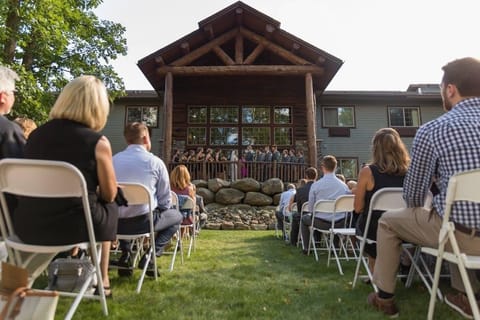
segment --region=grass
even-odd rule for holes
[[[383,315],[372,310],[366,303],[366,298],[372,287],[360,283],[352,290],[351,285],[355,266],[353,261],[343,263],[345,275],[341,277],[334,263],[327,268],[325,255],[317,263],[313,257],[303,255],[299,249],[287,245],[282,241],[274,237],[273,231],[225,231],[203,230],[197,242],[197,250],[181,266],[179,256],[173,272],[167,271],[170,261],[170,255],[158,259],[162,273],[158,282],[146,277],[141,294],[134,293],[140,271],[135,272],[133,279],[117,277],[116,272],[111,271],[111,281],[114,298],[108,300],[109,317],[104,319],[281,319],[386,319]],[[429,298],[428,290],[417,280],[408,290],[399,282],[397,286],[397,303],[400,309],[400,319],[426,319]],[[83,300],[77,310],[74,319],[103,319],[100,303],[94,300]],[[437,303],[435,315],[437,319],[462,319],[443,303]],[[71,303],[71,299],[62,297],[57,308],[56,319],[63,319]]]

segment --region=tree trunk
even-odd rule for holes
[[[10,64],[13,62],[15,54],[15,49],[17,45],[17,38],[20,20],[19,13],[21,0],[7,0],[7,15],[5,24],[7,32],[7,38],[5,41],[3,56],[5,63]]]

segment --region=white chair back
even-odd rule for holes
[[[117,235],[118,239],[124,239],[129,241],[133,241],[137,240],[137,252],[142,254],[143,240],[148,236],[150,244],[149,252],[149,256],[143,268],[142,273],[137,284],[136,292],[140,293],[150,260],[153,261],[154,271],[154,276],[155,282],[158,278],[155,245],[155,238],[154,221],[152,203],[152,197],[148,188],[141,184],[128,182],[118,182],[128,202],[128,205],[148,205],[149,232],[133,235]]]
[[[74,166],[66,162],[58,161],[23,159],[6,159],[0,160],[0,200],[3,214],[0,220],[0,227],[10,253],[10,262],[28,269],[30,273],[30,285],[46,269],[52,257],[57,253],[68,250],[79,244],[52,246],[28,244],[19,240],[12,225],[10,212],[6,202],[5,193],[21,196],[52,198],[77,197],[81,198],[88,235],[92,262],[94,266],[93,271],[89,276],[79,293],[59,293],[67,295],[72,295],[76,297],[64,319],[71,319],[83,297],[88,297],[84,294],[95,275],[99,284],[103,282],[99,262],[99,250],[96,242],[88,198],[86,182],[81,172]],[[104,288],[100,285],[99,290],[103,313],[108,316],[108,311]],[[30,270],[29,265],[40,254],[45,254],[46,260],[36,265],[34,270]],[[25,260],[21,252],[29,252],[29,257]]]

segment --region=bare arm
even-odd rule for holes
[[[99,181],[99,197],[108,202],[112,202],[115,198],[117,191],[117,183],[112,161],[112,153],[111,146],[108,139],[103,135],[97,143],[95,150],[95,156],[97,163],[97,174]]]
[[[365,201],[365,196],[366,192],[373,189],[374,185],[373,178],[371,170],[369,166],[366,166],[361,169],[359,173],[358,182],[354,192],[355,196],[354,201],[354,209],[356,213],[361,213],[364,211]]]

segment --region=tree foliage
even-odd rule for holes
[[[101,4],[102,0],[0,0],[0,64],[8,66],[17,71],[21,79],[17,84],[17,99],[11,116],[25,115],[41,123],[45,120],[58,92],[73,78],[85,74],[95,75],[103,80],[109,90],[111,98],[124,94],[124,82],[109,63],[127,52],[126,40],[124,36],[125,28],[120,24],[98,18],[92,11]]]

